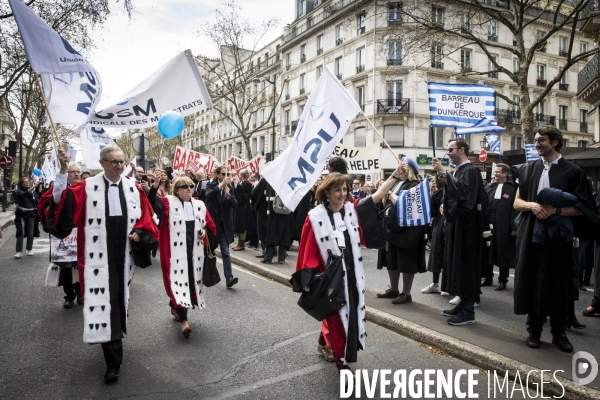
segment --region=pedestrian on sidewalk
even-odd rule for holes
[[[37,215],[37,199],[34,192],[36,188],[40,186],[41,182],[36,185],[30,184],[29,178],[25,176],[19,179],[15,195],[17,207],[15,211],[15,218],[14,222],[16,230],[16,253],[14,258],[19,259],[22,257],[23,247],[23,241],[26,237],[26,256],[33,256],[33,247],[35,223]]]
[[[236,210],[235,208],[234,225],[234,232],[238,237],[238,244],[232,251],[238,251],[245,250],[246,236],[247,231],[252,229],[250,225],[254,224],[253,215],[250,209],[250,200],[253,188],[252,184],[249,182],[250,172],[246,169],[240,171],[240,184],[235,185],[234,194],[238,203]]]
[[[78,272],[76,247],[77,237],[77,228],[73,228],[72,233],[62,241],[69,249],[72,245],[69,243],[74,243],[75,247],[75,253],[72,261],[59,261],[55,260],[57,255],[53,254],[52,242],[59,239],[50,234],[50,258],[51,262],[47,271],[46,286],[53,286],[57,282],[59,286],[62,286],[65,295],[63,306],[66,310],[73,308],[76,299],[78,305],[83,305],[83,298],[80,291],[79,276]],[[40,199],[37,209],[45,232],[49,232],[49,227],[45,218],[47,210],[52,204],[52,200],[53,194],[49,189]],[[67,187],[77,184],[81,181],[81,167],[76,163],[69,163],[67,173]],[[52,279],[58,273],[58,279]],[[68,258],[71,255],[67,254]]]
[[[129,178],[122,176],[126,160],[123,153],[117,146],[106,146],[100,152],[100,163],[105,172],[67,188],[67,176],[69,157],[64,149],[59,149],[60,172],[57,176],[53,194],[53,214],[46,216],[50,223],[52,234],[58,238],[64,238],[71,234],[73,227],[77,227],[78,261],[81,290],[84,303],[84,343],[101,344],[107,368],[104,380],[108,384],[118,380],[123,359],[123,349],[122,340],[127,331],[128,311],[130,288],[136,266],[145,267],[150,265],[150,251],[158,245],[158,231],[153,217],[154,212],[142,188]]]
[[[475,303],[480,303],[480,280],[482,266],[484,262],[483,243],[483,223],[486,204],[487,200],[479,169],[473,166],[468,159],[469,149],[468,143],[463,138],[451,138],[448,144],[447,154],[452,164],[456,165],[456,170],[453,175],[447,173],[437,158],[432,159],[432,165],[438,176],[444,188],[444,214],[446,218],[446,238],[443,269],[442,290],[460,298],[460,302],[452,309],[444,310],[443,314],[450,317],[447,322],[451,325],[466,325],[475,323]]]
[[[361,244],[366,236],[380,236],[380,226],[368,222],[377,216],[361,215],[364,209],[361,204],[371,206],[366,208],[371,209],[385,197],[396,182],[401,172],[399,166],[374,195],[366,198],[353,200],[350,194],[351,188],[350,181],[346,175],[334,172],[327,175],[316,191],[317,207],[310,211],[304,226],[297,259],[296,271],[303,271],[294,275],[294,290],[302,290],[316,274],[324,272],[329,253],[336,256],[342,256],[345,269],[344,279],[346,303],[338,312],[323,320],[317,348],[327,361],[335,361],[338,370],[349,369],[348,362],[357,362],[357,350],[364,350],[366,337],[365,324],[365,284]]]
[[[203,279],[204,251],[204,241],[207,236],[208,229],[216,236],[216,228],[203,202],[192,198],[195,186],[191,178],[184,176],[174,178],[171,191],[175,194],[163,197],[163,216],[160,226],[160,259],[164,285],[169,301],[171,312],[177,322],[181,322],[181,333],[188,339],[192,331],[188,319],[188,309],[193,308],[205,309],[205,303]],[[152,194],[149,194],[149,199],[152,204],[159,185],[159,179],[154,182]]]
[[[390,207],[387,211],[390,217],[385,219],[388,224],[386,228],[386,248],[378,250],[378,259],[377,268],[381,269],[386,266],[390,281],[390,288],[384,292],[376,294],[377,298],[391,298],[393,304],[406,304],[412,302],[411,292],[415,274],[426,272],[425,249],[425,236],[426,226],[402,227],[405,232],[410,230],[415,235],[420,236],[413,248],[402,248],[393,244],[390,240],[395,241],[390,236],[399,235],[397,227],[397,211],[395,207]],[[412,188],[419,185],[418,172],[418,165],[414,159],[405,157],[402,161],[399,179],[402,183],[393,195],[394,203],[398,193]],[[403,283],[401,293],[399,289],[399,282],[401,274]]]
[[[517,257],[515,275],[514,304],[514,313],[520,315],[527,314],[527,330],[529,334],[526,343],[528,347],[539,348],[544,317],[549,316],[553,343],[565,352],[573,352],[573,347],[567,337],[566,331],[570,309],[573,305],[571,292],[573,288],[572,265],[573,237],[584,238],[589,237],[593,228],[592,220],[597,223],[596,207],[584,172],[577,166],[565,160],[560,153],[563,143],[563,134],[555,127],[547,124],[539,127],[535,135],[535,147],[541,158],[534,162],[516,167],[519,183],[519,188],[516,194],[514,206],[521,214],[517,238]],[[542,245],[533,241],[535,227],[540,220],[546,224],[556,222],[561,218],[575,227],[570,236],[561,234],[545,237]],[[537,202],[538,194],[549,188],[553,188],[576,197],[576,206],[560,208]]]
[[[443,210],[443,205],[444,189],[439,186],[437,177],[433,177],[430,183],[432,222],[430,251],[427,266],[427,270],[432,273],[432,283],[420,291],[425,294],[438,293],[448,296],[448,292],[442,292],[440,286],[440,275],[442,271],[444,250],[445,246],[445,218]]]
[[[238,282],[238,278],[233,276],[229,246],[234,240],[232,211],[237,207],[238,203],[233,193],[234,189],[230,184],[230,173],[226,165],[220,165],[213,170],[215,178],[208,183],[206,189],[207,208],[216,226],[216,231],[222,258],[224,274],[226,279],[226,287],[230,288]]]

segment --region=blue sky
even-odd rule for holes
[[[213,46],[207,39],[196,34],[200,26],[213,18],[213,10],[220,6],[221,2],[213,0],[135,0],[136,14],[131,21],[120,12],[115,12],[109,19],[104,28],[96,33],[97,48],[87,58],[99,72],[103,82],[103,93],[100,108],[113,103],[181,51],[189,48],[194,55],[202,54],[213,55]],[[266,44],[282,34],[284,25],[292,22],[294,15],[294,0],[239,0],[248,17],[258,22],[269,17],[276,17],[280,19],[280,24],[266,39]],[[263,10],[269,10],[270,14],[265,14]]]

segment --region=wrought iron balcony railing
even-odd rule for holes
[[[521,125],[521,114],[520,110],[499,109],[495,109],[497,122],[503,123]]]
[[[342,75],[343,74],[339,73],[335,75],[337,76],[336,77],[340,80],[342,80]]]
[[[402,64],[402,59],[400,58],[392,59],[388,58],[387,61],[387,65],[390,66],[401,66]]]
[[[555,125],[555,122],[556,118],[557,117],[538,113],[533,113],[533,119],[535,124],[538,125]]]
[[[492,73],[488,73],[488,77],[498,79],[499,73],[497,72],[490,72]]]
[[[444,63],[442,62],[438,62],[432,61],[431,66],[433,68],[440,69],[444,69]]]
[[[567,130],[568,124],[568,120],[566,119],[559,119],[559,129],[562,130]]]
[[[285,100],[289,100],[290,98],[290,94],[286,94],[285,96]]]
[[[568,53],[566,50],[560,49],[559,52],[559,56],[563,57],[567,57]]]
[[[496,35],[490,34],[489,33],[488,38],[489,41],[498,42],[498,36]]]
[[[404,114],[410,112],[410,98],[403,98],[401,99],[377,99],[377,113],[390,114]]]
[[[365,68],[365,65],[359,65],[361,66],[357,66],[356,69],[357,73],[359,73],[364,72]]]
[[[580,132],[584,133],[588,133],[588,122],[580,122]]]
[[[319,55],[323,53],[323,48],[319,48],[318,50],[317,48],[317,55]]]
[[[306,54],[302,54],[301,57],[300,62],[302,63],[306,61]]]
[[[559,83],[559,90],[568,91],[569,84]]]
[[[539,79],[539,78],[536,80],[537,86],[544,87],[547,85],[547,80],[543,79]]]
[[[305,93],[305,88],[300,88],[300,95],[306,94]]]
[[[577,89],[578,93],[586,87],[591,81],[600,76],[600,54],[596,54],[592,59],[578,74],[578,82]]]
[[[336,46],[342,44],[344,40],[343,38],[340,38],[336,40]]]
[[[357,36],[358,36],[365,33],[366,29],[366,27],[362,27],[358,28],[357,32]]]

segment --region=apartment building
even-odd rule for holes
[[[258,58],[263,60],[257,74],[260,86],[266,84],[263,77],[272,80],[277,88],[283,90],[281,101],[277,102],[275,123],[266,125],[256,132],[251,142],[252,154],[267,154],[278,147],[281,137],[284,141],[292,137],[309,95],[324,68],[329,68],[364,110],[354,120],[343,140],[344,145],[360,147],[381,141],[379,134],[392,146],[392,151],[382,148],[382,172],[393,170],[397,164],[394,155],[406,155],[424,161],[433,155],[433,145],[442,154],[450,137],[454,135],[453,128],[436,128],[430,136],[427,82],[474,83],[490,85],[506,97],[517,101],[519,92],[516,84],[503,73],[493,72],[483,75],[469,75],[473,71],[490,71],[494,69],[484,51],[477,46],[468,44],[452,50],[442,42],[428,49],[422,54],[404,55],[402,40],[389,41],[387,28],[405,23],[402,2],[382,0],[295,0],[296,19],[284,29],[283,36],[250,58],[254,64]],[[572,67],[534,111],[535,124],[554,124],[564,132],[568,147],[587,147],[596,141],[598,124],[588,117],[593,107],[589,103],[577,97],[577,73],[586,66],[584,61]],[[220,160],[232,155],[245,154],[243,141],[224,123],[218,122],[210,110],[195,116],[196,123],[185,139],[192,149],[202,145]],[[559,31],[536,53],[528,77],[529,96],[534,99],[564,64],[570,31]],[[501,152],[510,151],[522,152],[524,141],[521,131],[521,115],[519,109],[498,97],[496,101],[496,116],[498,123],[506,128],[506,133],[501,134]],[[491,20],[486,28],[487,41],[513,45],[514,38],[508,28]],[[439,2],[430,12],[436,23],[461,24],[461,29],[470,29],[468,21],[446,20],[451,2]],[[510,70],[519,69],[519,63],[508,50],[495,50],[490,45],[489,49],[499,64]],[[540,17],[524,35],[537,35],[550,29],[551,21]],[[574,44],[576,54],[593,46],[593,41],[578,32]],[[483,135],[467,135],[472,151],[477,154],[486,145]],[[509,2],[481,1],[490,7],[506,8]],[[425,163],[421,165],[421,173],[431,172],[431,166]]]

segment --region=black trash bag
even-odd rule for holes
[[[345,289],[343,263],[343,256],[337,257],[330,255],[324,272],[315,275],[308,283],[309,291],[303,289],[298,305],[311,316],[319,321],[323,320],[339,311],[346,303],[345,296]],[[302,269],[293,274],[290,282],[298,281],[302,279]]]

